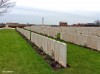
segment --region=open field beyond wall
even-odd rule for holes
[[[32,47],[14,30],[0,30],[0,74],[6,74],[3,72],[9,71],[13,71],[12,74],[100,74],[100,52],[95,51],[91,50],[88,50],[88,48],[85,48],[77,46],[73,44],[67,43],[68,49],[68,58],[67,56],[68,60],[68,64],[72,67],[70,67],[56,71],[55,71],[45,62],[46,61],[42,59],[40,55],[36,53]]]

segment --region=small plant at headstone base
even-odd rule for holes
[[[57,33],[56,38],[58,40],[60,40],[60,33]]]

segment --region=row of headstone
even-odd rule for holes
[[[53,28],[49,26],[50,27],[46,26],[42,27],[44,26],[32,26],[31,28],[31,32],[32,31],[44,34],[49,36],[56,37],[56,36],[58,32],[57,30],[59,30],[58,27],[56,31],[56,27],[54,30]],[[26,29],[30,30],[30,27],[23,27]]]
[[[67,65],[67,45],[66,44],[52,39],[41,35],[37,34],[33,32],[32,31],[30,35],[30,31],[25,30],[21,28],[17,28],[17,30],[27,38],[29,38],[27,39],[31,38],[31,41],[35,44],[42,50],[47,54],[50,56],[51,56],[51,58],[58,62],[60,64],[65,67],[67,67],[66,63]]]
[[[99,48],[100,44],[100,37],[94,36],[90,36],[77,34],[76,36],[76,34],[62,33],[61,34],[61,39],[69,42],[75,43],[75,44],[87,47],[100,51],[100,46]]]
[[[30,31],[20,28],[16,28],[17,30],[18,31],[28,39],[30,40]]]
[[[30,40],[30,31],[24,30],[24,34],[23,34],[26,38]]]
[[[98,48],[97,48],[99,41],[95,40],[100,38],[100,28],[98,27],[57,27],[43,26],[45,27],[41,26],[32,26],[31,28],[33,29],[30,29],[39,33],[45,34],[49,36],[51,36],[55,38],[58,32],[59,33],[61,34],[61,39],[66,41],[74,43],[78,45],[85,46],[93,49],[100,50],[99,46]],[[28,29],[31,27],[24,27]],[[94,42],[94,46],[93,44]]]
[[[95,36],[100,37],[100,28],[98,27],[58,27],[44,26],[31,26],[31,30],[34,31],[38,32],[39,33],[46,34],[46,35],[55,37],[56,34],[59,33],[63,32],[75,34],[77,35],[78,34],[84,35]],[[30,29],[30,27],[25,27],[26,29]]]

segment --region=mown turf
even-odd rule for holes
[[[34,50],[15,30],[0,30],[0,74],[5,74],[4,71],[13,71],[12,74],[100,74],[100,52],[90,50],[87,48],[80,47],[73,44],[71,44],[67,43],[68,49],[68,53],[67,51],[68,55],[67,57],[68,59],[68,63],[71,67],[63,69],[56,71],[55,71],[42,59],[40,55],[37,54]],[[11,74],[10,72],[9,74]]]
[[[38,55],[26,41],[14,30],[0,30],[0,74],[3,74],[1,73],[5,74],[4,70],[5,71],[15,71],[12,73],[17,74],[45,74],[45,73],[49,74],[53,74],[53,71],[49,65]]]
[[[90,49],[81,47],[79,46],[77,46],[73,44],[67,43],[68,45],[68,53],[67,51],[68,55],[68,63],[71,67],[67,69],[65,69],[58,71],[58,74],[100,74],[100,52],[94,51]]]

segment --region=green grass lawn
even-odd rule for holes
[[[34,49],[14,30],[0,30],[0,74],[8,74],[3,72],[6,71],[14,71],[11,73],[7,73],[10,74],[100,74],[100,52],[89,50],[87,49],[89,48],[85,48],[77,46],[73,44],[67,43],[68,47],[68,53],[67,51],[68,55],[67,57],[68,59],[68,63],[71,67],[63,69],[56,71],[55,71],[45,62],[46,61],[42,59],[40,55],[36,53]]]
[[[14,71],[14,74],[43,74],[47,73],[48,74],[52,74],[54,73],[51,67],[38,55],[26,41],[14,30],[0,30],[0,74],[3,72],[1,71]]]

